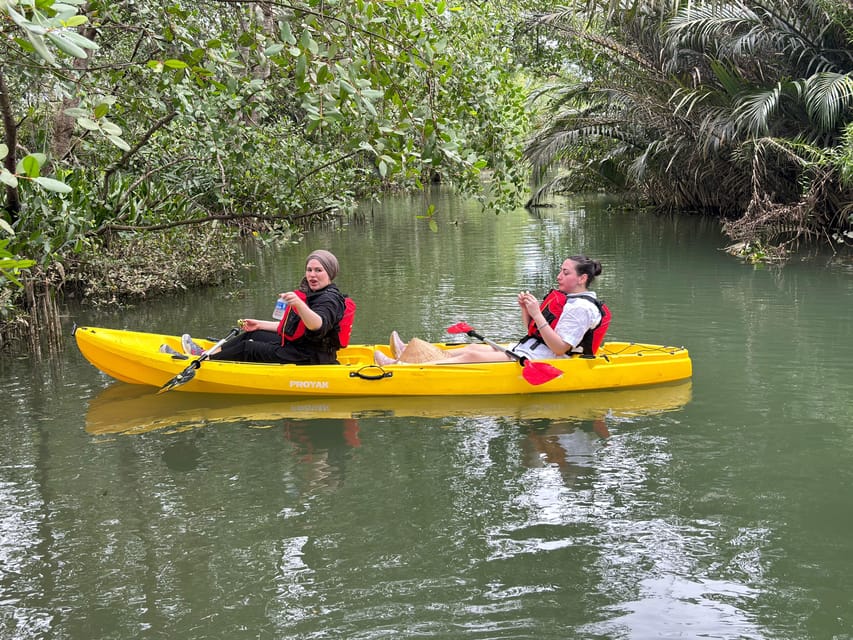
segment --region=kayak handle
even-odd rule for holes
[[[366,380],[380,380],[385,378],[389,378],[393,376],[393,372],[385,371],[380,365],[370,364],[372,365],[367,365],[349,374],[350,378],[357,377]],[[378,370],[379,373],[364,373],[366,370]]]

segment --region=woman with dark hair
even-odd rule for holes
[[[607,325],[602,321],[607,310],[597,300],[596,294],[587,288],[602,271],[600,262],[584,256],[571,256],[564,261],[557,277],[558,288],[551,291],[542,302],[528,291],[518,293],[518,305],[521,310],[521,319],[527,333],[512,349],[516,354],[534,360],[570,357],[574,354],[590,354],[600,343],[609,322],[609,313],[606,318]],[[464,347],[446,351],[442,356],[428,358],[430,363],[461,363],[498,362],[510,360],[510,356],[485,344],[471,344]],[[392,350],[398,359],[394,361],[378,350],[375,354],[376,363],[381,365],[410,362],[406,353],[409,346],[399,340],[395,332],[392,336]]]
[[[307,257],[304,277],[296,290],[280,294],[280,298],[287,305],[281,321],[269,321],[253,319],[240,320],[240,324],[245,331],[222,346],[220,350],[210,355],[210,360],[302,364],[337,364],[336,352],[342,347],[340,336],[341,324],[347,307],[346,298],[333,282],[339,271],[338,259],[327,250],[316,250]],[[185,351],[198,356],[202,350],[185,334],[182,340]]]

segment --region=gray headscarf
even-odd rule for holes
[[[335,255],[328,251],[320,249],[312,252],[306,259],[306,264],[313,259],[319,261],[329,276],[330,280],[333,282],[339,271],[339,264]]]

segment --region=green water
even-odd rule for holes
[[[853,639],[853,512],[850,493],[853,440],[850,363],[853,350],[853,261],[829,255],[794,261],[782,269],[746,266],[719,250],[726,243],[713,221],[648,216],[622,210],[604,199],[562,201],[554,208],[494,216],[458,199],[437,195],[439,234],[414,217],[426,207],[420,198],[390,198],[347,223],[309,233],[302,244],[254,251],[240,283],[114,311],[68,308],[68,349],[53,361],[0,357],[3,414],[0,424],[0,638],[174,638],[691,638]],[[125,385],[115,385],[81,358],[69,335],[73,323],[210,336],[223,336],[239,316],[269,317],[278,292],[293,287],[311,248],[334,250],[341,262],[340,287],[359,302],[353,342],[384,342],[392,329],[439,341],[448,326],[463,319],[491,338],[509,340],[519,334],[515,296],[520,288],[545,293],[565,255],[584,252],[603,261],[604,272],[594,287],[615,313],[609,337],[689,347],[695,376],[686,384],[627,393],[582,394],[553,411],[522,398],[494,404],[436,399],[421,407],[402,404],[305,407],[296,415],[272,403],[175,393],[157,397]]]

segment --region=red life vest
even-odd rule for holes
[[[356,309],[356,303],[349,297],[345,297],[345,309],[344,314],[338,326],[338,338],[342,348],[348,346],[350,340]]]
[[[289,341],[294,341],[303,336],[307,328],[302,319],[289,304],[276,330],[282,337],[282,345]],[[337,336],[341,347],[348,346],[352,330],[356,308],[356,304],[350,297],[345,297],[345,308],[343,316],[337,326]],[[294,293],[304,302],[308,296],[302,291],[298,290]]]
[[[582,298],[594,304],[599,310],[601,314],[601,319],[597,325],[585,333],[579,346],[583,348],[583,355],[589,357],[594,355],[602,344],[611,320],[612,315],[607,305],[590,295],[582,294],[566,294],[557,290],[551,290],[545,297],[540,307],[543,316],[548,324],[555,329],[568,298]],[[541,343],[545,342],[532,319],[528,326],[528,335]]]

